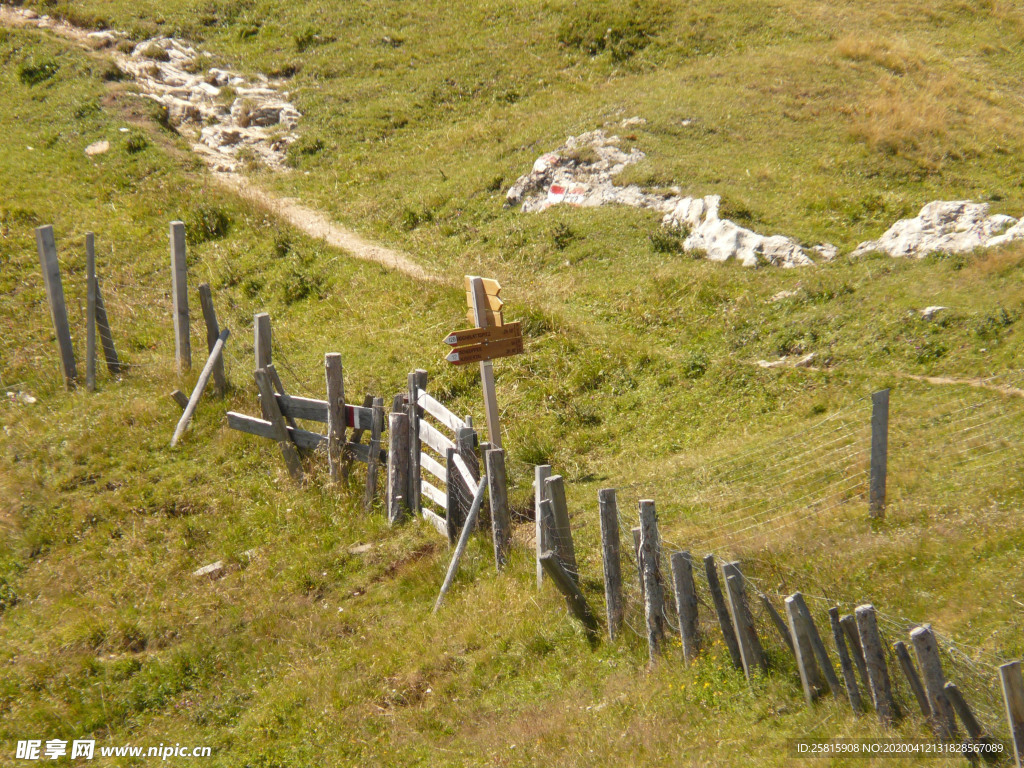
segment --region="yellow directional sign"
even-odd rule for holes
[[[523,341],[521,337],[489,343],[477,344],[457,348],[448,354],[445,358],[447,362],[457,365],[484,361],[521,354],[524,350]]]
[[[501,311],[505,303],[495,295],[484,295],[484,306],[488,309],[494,311]],[[472,309],[474,305],[472,292],[467,292],[466,297],[468,307]]]
[[[481,278],[485,294],[489,296],[496,296],[500,295],[501,287],[499,283],[495,280],[487,278]],[[472,291],[471,276],[465,276],[465,289],[467,293],[471,295]]]
[[[503,325],[503,316],[502,311],[485,310],[487,324],[490,326],[499,326]],[[474,310],[471,307],[467,312],[466,316],[467,322],[475,325],[476,321]]]
[[[483,328],[473,328],[455,331],[446,336],[443,341],[450,346],[459,346],[498,341],[522,337],[521,324],[517,321],[506,325]]]

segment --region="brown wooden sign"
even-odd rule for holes
[[[450,346],[462,346],[472,344],[486,343],[522,337],[521,324],[517,321],[506,325],[483,328],[472,328],[455,331],[446,336],[443,341]]]
[[[446,356],[446,361],[453,364],[458,365],[484,361],[521,354],[524,350],[522,336],[490,343],[476,344],[457,348]]]
[[[486,320],[488,326],[501,326],[504,324],[503,319],[503,311],[498,311],[496,312],[485,308],[484,313]],[[466,316],[467,322],[475,325],[476,321],[475,313],[473,309],[468,309]]]
[[[485,278],[480,278],[483,286],[485,295],[497,297],[501,291],[501,286],[496,280]],[[465,282],[465,289],[468,294],[472,294],[472,278],[466,275]],[[471,300],[469,305],[472,306]]]

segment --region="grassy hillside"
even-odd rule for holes
[[[996,391],[907,379],[914,375],[1020,383],[1024,248],[910,262],[874,257],[793,271],[743,270],[653,248],[654,215],[627,209],[559,210],[533,216],[502,208],[505,187],[563,137],[639,114],[649,121],[629,139],[649,155],[628,179],[724,197],[727,214],[758,229],[851,246],[933,198],[990,200],[997,211],[1024,213],[1020,120],[1021,14],[1007,3],[773,4],[526,3],[398,6],[327,3],[90,1],[33,5],[85,25],[110,25],[136,35],[183,34],[238,69],[286,74],[303,117],[292,174],[254,178],[404,250],[451,281],[429,286],[344,257],[223,191],[102,57],[36,31],[0,31],[0,131],[8,148],[0,157],[0,380],[7,395],[0,412],[0,741],[6,755],[18,739],[96,737],[102,744],[211,744],[216,765],[790,764],[789,738],[881,735],[872,717],[854,718],[837,702],[804,708],[791,660],[772,647],[779,673],[748,687],[718,645],[690,670],[671,646],[668,663],[649,673],[640,637],[589,649],[553,590],[535,591],[532,561],[520,551],[500,578],[479,538],[441,614],[428,614],[447,565],[448,548],[422,523],[390,531],[381,515],[361,512],[359,487],[332,489],[316,463],[306,489],[291,486],[273,444],[226,430],[224,411],[256,412],[249,343],[254,312],[272,313],[278,365],[289,391],[320,397],[323,352],[342,352],[349,398],[400,391],[410,368],[429,368],[431,391],[483,424],[474,372],[442,367],[439,338],[461,324],[464,271],[499,277],[509,316],[524,320],[528,355],[496,364],[515,508],[530,515],[532,465],[547,462],[566,476],[586,596],[603,606],[595,492],[619,486],[623,525],[635,524],[637,498],[656,498],[667,543],[704,554],[716,521],[760,513],[758,535],[713,548],[740,557],[761,588],[853,604],[868,599],[893,620],[929,621],[970,658],[956,668],[987,724],[1001,728],[991,664],[1023,653],[1019,596],[1022,400]],[[178,412],[165,393],[195,381],[174,375],[167,270],[167,222],[179,217],[189,225],[191,283],[210,282],[228,342],[229,397],[205,400],[181,449],[167,448]],[[55,225],[76,344],[84,349],[84,232],[97,233],[100,275],[127,376],[92,393],[62,391],[32,234],[43,222]],[[867,394],[893,386],[893,469],[887,520],[872,524],[858,493],[811,517],[781,517],[834,486],[827,430],[842,423],[850,446],[862,445]],[[814,368],[760,368],[755,362],[814,352]],[[196,583],[190,572],[218,559],[229,566],[225,579]],[[89,160],[85,145],[109,139],[111,152]],[[921,718],[909,718],[898,735],[924,736]],[[929,323],[916,311],[932,304],[951,308]]]

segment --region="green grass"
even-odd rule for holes
[[[503,282],[507,317],[523,320],[528,354],[496,364],[514,508],[530,509],[532,463],[551,462],[567,479],[586,596],[602,606],[596,490],[617,485],[624,520],[633,521],[638,497],[656,498],[666,539],[685,547],[700,473],[750,450],[764,484],[773,481],[772,441],[798,440],[827,416],[852,412],[873,389],[893,385],[893,472],[887,521],[871,524],[862,499],[801,529],[774,534],[738,553],[766,589],[874,603],[887,614],[925,622],[974,649],[980,664],[1020,654],[1020,468],[1012,436],[1019,433],[1020,401],[960,387],[934,388],[899,375],[1018,376],[1021,369],[1024,249],[908,262],[876,257],[801,270],[751,270],[693,260],[666,242],[653,215],[628,209],[554,210],[533,217],[502,208],[503,190],[541,154],[572,134],[637,114],[649,119],[632,140],[650,156],[631,179],[724,197],[729,215],[760,229],[851,246],[932,198],[990,199],[997,210],[1022,213],[1018,14],[1007,5],[778,3],[766,9],[733,2],[667,9],[644,3],[391,6],[257,2],[85,2],[35,6],[144,36],[174,32],[202,42],[215,59],[249,71],[294,71],[289,85],[304,115],[293,174],[256,178],[396,246],[450,279],[450,287],[417,283],[327,249],[214,185],[183,142],[123,83],[111,82],[106,61],[36,32],[0,32],[0,127],[8,150],[0,160],[0,384],[38,397],[34,405],[0,404],[0,741],[94,735],[102,744],[210,743],[217,765],[707,764],[790,765],[786,742],[794,737],[879,736],[877,725],[829,701],[806,710],[791,663],[773,647],[780,672],[748,689],[716,647],[691,670],[672,660],[649,673],[638,637],[590,650],[551,589],[535,592],[532,561],[517,552],[506,576],[496,577],[485,540],[475,540],[443,612],[429,616],[449,552],[425,524],[389,530],[381,515],[361,512],[359,484],[332,490],[318,461],[304,490],[291,486],[273,444],[225,430],[224,411],[257,412],[248,340],[255,311],[273,315],[275,360],[289,391],[322,397],[324,352],[342,352],[348,398],[400,391],[411,368],[429,368],[431,392],[484,424],[474,371],[442,367],[440,338],[463,322],[462,273],[492,274]],[[167,273],[167,223],[187,221],[191,282],[210,282],[228,341],[229,397],[204,401],[180,450],[167,447],[178,412],[166,393],[195,383],[174,374]],[[104,293],[127,376],[92,393],[62,391],[32,233],[38,224],[54,224],[78,350],[85,308],[83,234],[95,231]],[[1013,417],[995,468],[950,457],[941,417],[959,397]],[[759,369],[755,361],[815,352],[817,370]],[[190,572],[218,559],[229,569],[222,581],[196,584]],[[952,309],[929,324],[915,311],[937,303]],[[997,692],[968,689],[985,717]],[[83,148],[105,138],[111,152],[87,159]],[[898,734],[921,737],[926,727],[911,717]],[[780,490],[792,504],[801,486]]]

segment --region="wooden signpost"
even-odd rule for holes
[[[498,449],[502,447],[492,364],[492,360],[519,354],[524,351],[521,327],[519,323],[504,324],[503,311],[503,302],[499,297],[501,286],[496,280],[466,275],[465,284],[468,307],[467,320],[474,324],[473,328],[455,331],[447,335],[443,341],[454,349],[445,357],[446,361],[457,366],[479,362],[480,366],[489,442],[492,448]]]

